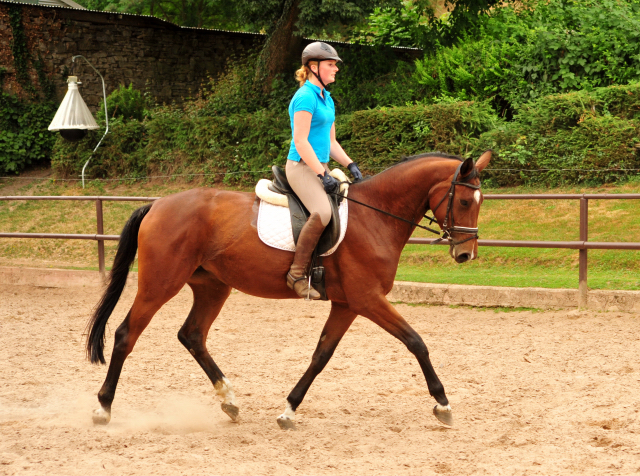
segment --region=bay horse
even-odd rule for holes
[[[112,402],[123,365],[139,337],[158,310],[188,283],[193,293],[193,305],[177,337],[207,374],[221,400],[222,410],[235,422],[239,413],[232,385],[211,357],[206,344],[208,332],[233,288],[244,293],[264,298],[283,299],[299,298],[287,285],[285,277],[293,259],[293,253],[268,247],[259,239],[257,231],[258,197],[252,193],[199,188],[164,197],[133,212],[123,229],[107,287],[88,324],[87,355],[92,363],[104,362],[105,326],[125,286],[129,270],[138,251],[138,290],[131,308],[116,332],[113,350],[105,381],[98,394],[100,406],[93,414],[94,424],[106,424],[110,421]],[[479,174],[491,160],[491,151],[485,151],[477,162],[439,153],[431,153],[410,157],[372,177],[350,186],[348,198],[384,210],[387,214],[356,204],[349,207],[348,227],[343,241],[336,252],[324,259],[327,297],[331,302],[331,310],[308,368],[287,398],[286,409],[276,420],[282,429],[294,429],[295,413],[315,378],[325,367],[341,339],[358,315],[366,317],[400,340],[417,359],[425,377],[429,392],[437,402],[433,412],[443,424],[453,425],[452,412],[443,387],[430,361],[427,347],[421,338],[385,298],[392,288],[401,253],[417,224],[430,209],[449,242],[451,255],[458,263],[477,258],[477,220],[482,199]]]

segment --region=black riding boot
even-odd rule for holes
[[[306,273],[308,267],[314,250],[325,227],[322,223],[319,213],[313,213],[305,224],[301,230],[296,247],[294,259],[290,269],[287,275],[287,286],[292,289],[301,297],[308,298],[312,300],[319,299],[321,296],[314,288],[309,286],[309,279]]]

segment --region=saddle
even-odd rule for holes
[[[291,230],[294,244],[297,244],[300,233],[310,214],[293,190],[288,182],[285,171],[277,166],[272,166],[273,180],[269,181],[264,179],[259,181],[256,187],[256,193],[260,199],[271,204],[289,208],[289,214],[291,222]],[[341,231],[341,219],[339,211],[343,197],[335,195],[328,195],[332,213],[331,219],[321,236],[314,251],[310,265],[310,272],[312,285],[321,295],[321,300],[327,300],[324,269],[322,264],[323,254],[331,254],[345,235]],[[342,171],[336,169],[330,173],[341,182],[346,182],[340,186],[341,195],[347,196],[348,190],[347,178]],[[346,213],[344,225],[346,231]]]
[[[271,192],[285,196],[290,213],[294,243],[297,244],[300,233],[310,214],[293,190],[287,180],[285,171],[275,164],[272,168],[274,179],[267,187]],[[328,195],[332,213],[332,218],[319,239],[318,244],[314,253],[319,256],[332,249],[338,242],[340,238],[340,219],[338,213],[339,207],[343,198],[336,195]]]

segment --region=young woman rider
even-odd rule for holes
[[[293,263],[287,275],[287,285],[302,297],[316,299],[320,297],[319,293],[309,285],[307,270],[313,252],[324,229],[331,219],[331,209],[327,193],[338,192],[339,182],[329,175],[328,164],[330,157],[349,169],[356,182],[362,179],[362,175],[356,163],[352,161],[336,140],[335,131],[335,106],[326,86],[335,81],[335,76],[338,71],[337,62],[341,60],[333,47],[323,42],[315,42],[308,45],[302,53],[302,66],[295,74],[301,86],[290,102],[289,109],[293,139],[291,144],[286,167],[286,175],[289,183],[311,215],[299,234]]]

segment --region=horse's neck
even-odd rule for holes
[[[368,199],[369,203],[388,212],[408,220],[419,222],[426,211],[429,192],[436,185],[447,180],[453,173],[457,164],[449,160],[440,160],[417,159],[409,162],[400,164],[382,173],[363,183],[363,200]]]
[[[350,193],[351,197],[392,214],[415,223],[419,223],[428,207],[428,198],[430,190],[439,183],[447,181],[453,173],[457,164],[450,161],[415,159],[417,160],[400,164],[362,183]],[[368,223],[368,229],[384,235],[384,241],[399,253],[411,236],[415,226],[380,213],[369,210],[367,214],[368,220],[374,223]]]

